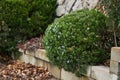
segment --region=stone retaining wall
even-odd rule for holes
[[[86,76],[87,77],[76,77],[75,74],[74,74],[70,72],[65,71],[64,69],[60,69],[57,67],[51,64],[49,60],[46,56],[46,53],[44,49],[39,49],[34,52],[32,52],[26,51],[26,54],[24,54],[24,51],[20,50],[20,51],[22,54],[19,59],[24,62],[34,64],[32,65],[42,66],[46,67],[51,73],[53,75],[57,78],[59,79],[57,80],[119,80],[118,77],[119,69],[118,65],[120,58],[120,48],[112,48],[111,55],[112,55],[111,60],[110,68],[105,66],[89,66],[88,69]]]
[[[111,55],[110,68],[110,73],[114,74],[118,76],[118,80],[120,80],[120,47],[113,47],[111,50]]]
[[[79,77],[81,78],[74,76],[76,75],[70,72],[65,71],[64,69],[60,69],[57,67],[51,64],[46,56],[45,50],[41,49],[39,49],[34,52],[32,52],[26,51],[26,54],[24,54],[24,51],[20,50],[20,51],[22,54],[19,59],[20,60],[27,63],[31,63],[31,64],[39,66],[43,66],[47,68],[48,68],[49,72],[51,72],[51,74],[55,76],[58,80],[90,80],[88,78],[84,77]]]

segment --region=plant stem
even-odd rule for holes
[[[117,43],[116,36],[116,32],[114,30],[114,35],[115,47],[117,47]]]

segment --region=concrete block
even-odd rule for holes
[[[23,62],[28,63],[30,62],[29,59],[28,55],[27,55],[23,53],[20,54],[22,54],[19,58],[19,60]]]
[[[44,62],[43,60],[37,59],[35,65],[38,66],[43,66]]]
[[[88,66],[87,72],[86,76],[91,77],[92,67],[93,66]]]
[[[92,70],[91,77],[92,78],[96,80],[111,80],[111,76],[109,72],[109,67],[101,66],[92,66]]]
[[[49,62],[49,60],[46,55],[46,51],[43,49],[39,49],[35,51],[35,57],[40,58],[38,59],[44,60],[48,62]]]
[[[120,47],[113,47],[111,50],[111,60],[115,61],[120,62]]]
[[[56,66],[52,64],[47,64],[49,72],[56,77],[56,78],[61,79],[61,69],[60,69]]]
[[[74,74],[70,72],[66,71],[63,69],[61,71],[61,80],[90,80],[86,77],[78,77]]]
[[[34,65],[35,65],[36,60],[33,56],[25,54],[22,54],[19,58],[19,60],[26,63],[30,63]]]
[[[36,61],[35,57],[30,55],[26,55],[29,57],[29,63],[32,63],[30,64],[35,65]]]
[[[111,60],[110,63],[110,73],[112,73],[118,75],[118,62]]]
[[[35,65],[39,66],[43,66],[48,69],[49,72],[55,77],[59,79],[61,78],[61,70],[57,67],[53,65],[49,62],[44,61],[44,60],[39,59],[37,60]]]
[[[35,55],[35,51],[27,51],[26,49],[25,54],[26,54],[34,57]]]

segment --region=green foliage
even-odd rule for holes
[[[120,0],[102,0],[102,5],[104,5],[106,12],[107,10],[107,15],[115,22],[115,26],[118,26],[120,21],[120,15],[119,17],[120,13]]]
[[[114,31],[115,44],[116,46],[120,46],[120,0],[101,0],[101,5],[104,6],[106,12],[109,17],[109,18],[106,23],[107,23],[108,26],[110,26],[110,29],[113,33]]]
[[[18,42],[12,38],[11,39],[10,31],[11,33],[11,28],[9,28],[7,24],[6,25],[5,21],[0,21],[0,53],[1,55],[5,55],[5,54],[9,56],[10,56],[15,59],[16,58],[18,57],[18,54],[14,52],[17,52],[16,46],[16,42]]]
[[[4,31],[4,33],[2,29],[2,31],[0,31],[0,33],[3,33],[7,34],[7,35],[5,38],[6,41],[7,39],[7,43],[3,45],[2,44],[4,41],[4,39],[1,37],[0,36],[1,41],[1,45],[0,46],[2,50],[2,51],[10,53],[12,53],[10,52],[15,50],[12,50],[16,48],[16,44],[22,41],[32,37],[39,36],[40,34],[44,34],[45,29],[47,28],[48,24],[50,24],[53,20],[55,13],[56,0],[0,0],[0,22],[4,21],[7,26],[8,29],[10,29],[10,31]]]
[[[50,0],[52,1],[48,0],[1,0],[0,3],[0,20],[4,20],[8,26],[12,28],[13,32],[12,34],[21,34],[23,38],[30,38],[37,35],[43,34],[49,23],[50,24],[52,22],[54,14],[55,14],[55,8],[56,0]]]
[[[110,46],[112,45],[107,44],[107,38],[109,38],[105,36],[109,36],[109,33],[107,31],[106,22],[105,24],[106,17],[101,13],[95,10],[92,10],[84,9],[64,16],[59,19],[58,19],[52,24],[48,27],[45,33],[45,35],[43,39],[43,43],[45,48],[47,52],[47,55],[51,62],[56,65],[60,67],[60,68],[64,68],[65,70],[70,71],[74,73],[76,73],[77,76],[81,76],[81,75],[85,74],[87,66],[101,63],[107,59],[109,58],[109,54]]]
[[[6,38],[8,37],[10,29],[8,27],[3,20],[2,22],[1,20],[0,25],[0,43],[1,41],[0,46],[0,52],[3,52],[1,51],[7,47],[6,45],[5,47],[6,42],[7,42]]]

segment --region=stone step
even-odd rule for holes
[[[115,74],[111,74],[109,71],[109,67],[103,66],[93,66],[92,65],[91,70],[88,71],[92,71],[87,73],[91,73],[87,76],[91,76],[89,77],[93,78],[93,80],[117,80],[117,76]]]

